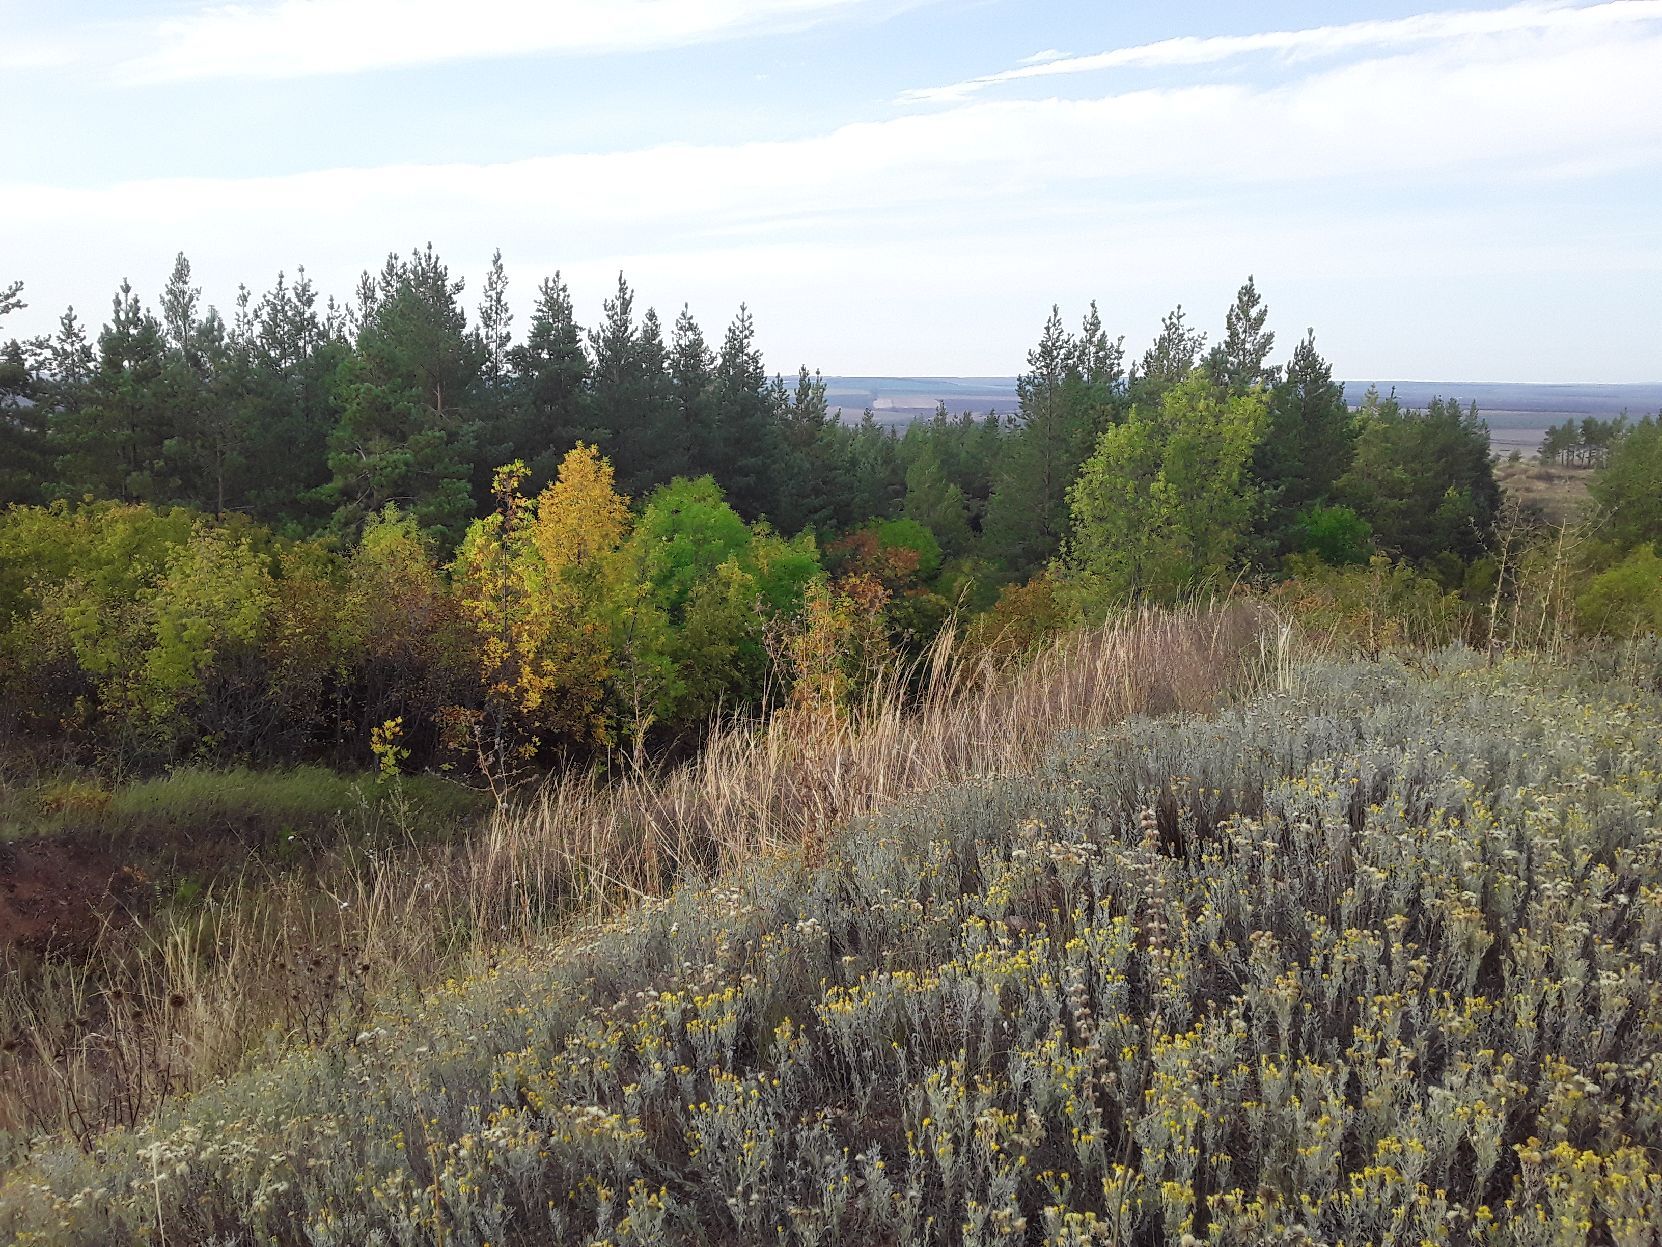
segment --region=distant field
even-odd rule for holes
[[[1412,407],[1422,407],[1438,396],[1476,403],[1490,427],[1493,446],[1504,454],[1516,448],[1526,454],[1536,451],[1548,426],[1589,416],[1608,418],[1627,412],[1633,419],[1662,410],[1662,383],[1625,385],[1543,385],[1502,383],[1349,381],[1345,389],[1353,402],[1359,401],[1371,385]],[[880,423],[901,426],[932,414],[943,401],[951,414],[998,412],[1013,413],[1018,407],[1015,377],[827,377],[827,401],[853,424],[868,407]]]

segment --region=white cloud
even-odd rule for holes
[[[13,71],[24,71],[62,68],[72,64],[79,58],[75,49],[64,43],[38,39],[16,38],[0,43],[0,70]]]
[[[1039,51],[1022,58],[1018,61],[1019,65],[1032,65],[1041,64],[1067,59],[1071,54],[1054,48]]]
[[[770,359],[787,368],[802,358],[837,370],[1008,372],[1051,301],[1101,296],[1118,307],[1117,324],[1150,326],[1170,302],[1221,307],[1245,272],[1310,293],[1297,318],[1352,350],[1399,340],[1450,355],[1473,348],[1443,324],[1467,313],[1458,294],[1502,283],[1648,283],[1620,318],[1633,330],[1609,333],[1607,317],[1588,317],[1568,376],[1615,375],[1608,360],[1642,350],[1639,323],[1662,302],[1662,240],[1613,215],[1581,220],[1535,203],[1533,182],[1662,171],[1662,31],[1593,25],[1553,31],[1517,30],[1309,72],[1274,87],[1206,83],[1077,99],[984,100],[789,141],[552,156],[490,164],[406,165],[247,179],[154,179],[93,188],[0,185],[0,236],[32,241],[17,270],[43,322],[69,299],[97,316],[120,275],[154,292],[176,249],[187,248],[209,293],[224,306],[237,279],[254,283],[302,259],[325,289],[347,294],[357,271],[386,251],[428,241],[464,269],[501,244],[524,298],[539,276],[561,266],[592,312],[620,266],[663,311],[689,298],[704,317],[721,320],[742,297],[756,307]],[[1507,344],[1526,362],[1546,359],[1568,339],[1546,312]],[[1375,353],[1339,365],[1385,376],[1391,361]],[[1444,298],[1433,311],[1409,302],[1409,292],[1435,287]],[[1504,364],[1467,367],[1503,376]]]
[[[1436,13],[1391,20],[1372,20],[1304,29],[1235,36],[1182,37],[1082,56],[1054,56],[1044,52],[1019,62],[1017,68],[949,84],[906,91],[900,98],[906,102],[929,103],[958,102],[990,87],[1023,80],[1127,68],[1146,69],[1199,66],[1255,54],[1277,54],[1286,59],[1303,59],[1455,39],[1521,32],[1578,31],[1629,24],[1662,21],[1662,0],[1618,0],[1583,8],[1571,7],[1562,1],[1540,0],[1500,9]]]
[[[458,60],[542,53],[592,53],[676,46],[755,32],[789,29],[873,6],[872,0],[443,0],[266,0],[262,2],[203,6],[186,16],[164,21],[155,33],[156,47],[125,63],[121,73],[130,81],[150,81],[228,77],[266,79],[348,72]]]

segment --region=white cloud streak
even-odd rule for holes
[[[266,0],[262,2],[204,6],[186,16],[162,22],[154,35],[157,46],[121,65],[120,75],[130,83],[210,78],[272,79],[355,72],[450,61],[543,53],[588,54],[679,46],[747,34],[793,29],[874,6],[872,0],[404,0]],[[888,0],[891,8],[908,0]]]
[[[1562,2],[1534,2],[1498,9],[1425,14],[1400,19],[1363,21],[1321,27],[1233,36],[1180,37],[1088,55],[1067,56],[1042,53],[1019,62],[1016,68],[940,86],[911,89],[899,97],[906,103],[956,103],[989,88],[1022,81],[1122,69],[1163,69],[1207,65],[1252,55],[1272,54],[1291,61],[1365,51],[1382,51],[1418,44],[1522,32],[1570,32],[1662,21],[1662,0],[1614,0],[1579,9]]]
[[[489,164],[405,165],[247,179],[152,179],[94,188],[0,185],[0,237],[31,240],[15,269],[44,321],[68,300],[97,315],[123,272],[153,290],[179,247],[187,248],[211,296],[228,299],[211,275],[252,281],[300,258],[327,290],[346,293],[356,272],[388,249],[429,241],[459,263],[500,243],[525,293],[540,274],[562,266],[593,306],[621,265],[649,301],[723,315],[743,297],[758,309],[769,356],[787,366],[802,358],[844,371],[929,368],[979,374],[1007,371],[1052,299],[1115,298],[1145,324],[1174,299],[1216,286],[1219,307],[1245,272],[1327,293],[1300,307],[1301,325],[1353,326],[1356,341],[1376,349],[1341,366],[1384,375],[1393,370],[1380,341],[1448,354],[1469,349],[1457,332],[1463,293],[1509,282],[1631,286],[1621,338],[1601,315],[1579,321],[1585,348],[1565,376],[1618,375],[1609,361],[1643,351],[1643,318],[1662,307],[1662,238],[1626,217],[1536,206],[1533,182],[1574,186],[1590,175],[1653,179],[1662,168],[1662,30],[1595,23],[1556,30],[1550,40],[1522,27],[1315,70],[1270,87],[1215,82],[1070,99],[987,99],[789,141],[551,156]],[[1546,307],[1507,345],[1531,368],[1573,340]],[[1436,307],[1390,317],[1359,291],[1437,289]],[[1479,368],[1493,375],[1529,375],[1503,362]],[[1408,368],[1436,369],[1434,353]]]

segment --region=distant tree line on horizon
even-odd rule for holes
[[[1136,360],[1091,307],[1072,333],[1054,308],[1019,378],[1017,411],[920,419],[902,431],[840,420],[817,373],[769,377],[744,306],[713,346],[685,307],[667,329],[621,277],[596,326],[581,326],[558,273],[542,282],[525,335],[516,337],[499,253],[470,318],[458,282],[429,246],[365,273],[348,303],[323,297],[303,272],[256,297],[244,289],[228,321],[204,306],[183,255],[152,309],[124,281],[95,336],[70,310],[55,334],[0,346],[0,605],[0,731],[179,753],[365,756],[403,749],[423,763],[466,744],[497,762],[696,733],[711,715],[791,699],[836,703],[896,652],[918,651],[956,610],[986,646],[1018,648],[1069,620],[1093,619],[1134,598],[1165,600],[1237,581],[1344,575],[1384,560],[1417,592],[1480,599],[1503,574],[1490,549],[1501,498],[1478,411],[1441,398],[1417,412],[1371,390],[1353,409],[1309,332],[1281,364],[1254,281],[1242,285],[1213,346],[1177,306]],[[1611,479],[1645,480],[1622,456],[1652,435],[1646,423],[1589,427]],[[1659,536],[1628,499],[1634,545]],[[22,305],[17,285],[0,288],[0,317]]]

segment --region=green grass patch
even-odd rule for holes
[[[0,791],[0,839],[14,840],[75,834],[122,846],[225,837],[265,850],[325,835],[363,837],[403,831],[421,838],[442,838],[479,819],[489,808],[488,796],[437,776],[404,776],[390,782],[309,765],[277,770],[181,768],[162,776],[109,786],[83,775],[61,775]]]

